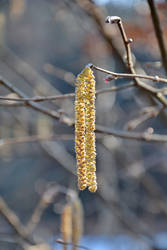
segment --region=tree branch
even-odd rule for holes
[[[147,0],[150,10],[155,33],[158,43],[161,55],[162,62],[165,70],[167,74],[167,52],[165,47],[165,43],[163,37],[163,33],[161,27],[159,18],[157,10],[155,5],[154,0]]]
[[[26,105],[32,108],[33,109],[38,111],[42,113],[55,119],[60,120],[60,118],[62,122],[68,125],[72,125],[73,124],[73,120],[68,117],[67,116],[62,114],[59,112],[54,111],[41,106],[41,105],[38,104],[31,101],[26,101]],[[1,77],[0,78],[0,83],[5,87],[12,92],[16,94],[20,97],[23,98],[27,98],[27,97],[22,91],[18,89],[14,86],[8,81],[5,79]]]
[[[96,125],[96,132],[102,133],[110,135],[124,139],[128,139],[141,141],[150,142],[150,143],[154,142],[163,143],[167,143],[167,135],[153,134],[151,134],[147,132],[138,132],[140,133],[134,132],[122,131],[116,130],[99,125]]]
[[[133,63],[132,58],[132,54],[130,45],[131,41],[132,40],[128,39],[122,22],[121,18],[117,16],[108,16],[106,19],[106,23],[115,24],[113,23],[117,24],[120,31],[125,48],[127,56],[127,62],[129,70],[131,73],[132,74],[136,74]],[[157,100],[165,106],[167,106],[167,100],[164,95],[155,88],[152,87],[145,83],[141,81],[137,78],[134,78],[135,84],[139,87],[147,92],[152,94]]]
[[[75,93],[70,93],[68,94],[59,95],[54,96],[40,97],[39,96],[30,98],[26,97],[27,98],[16,98],[0,96],[0,100],[8,101],[23,102],[26,104],[20,104],[20,106],[25,106],[27,105],[27,101],[37,102],[50,101],[60,100],[73,98],[75,97]],[[128,83],[130,84],[125,84],[121,86],[115,86],[108,88],[103,88],[96,91],[96,95],[103,94],[107,92],[113,92],[121,90],[132,87],[135,85],[132,83]],[[13,106],[18,105],[15,103],[9,104],[10,103],[0,103],[0,105],[12,106],[12,104],[14,105]]]

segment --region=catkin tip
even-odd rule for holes
[[[91,185],[93,186],[89,186],[89,188],[88,188],[90,192],[94,192],[93,193],[97,191],[97,185]]]

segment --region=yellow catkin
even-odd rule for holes
[[[71,242],[72,234],[72,208],[71,204],[67,204],[64,208],[64,209],[61,216],[61,232],[62,238],[65,243],[67,243]],[[64,245],[64,249],[66,249],[66,245]]]
[[[75,245],[78,245],[81,238],[83,234],[83,209],[82,204],[78,197],[77,197],[73,200],[72,205],[72,212],[73,210],[72,217],[72,243],[74,244],[73,249],[73,250],[77,250],[79,248]]]
[[[84,70],[79,74],[76,80],[76,89],[75,112],[75,146],[77,163],[78,173],[78,185],[80,190],[84,190],[88,186],[90,192],[96,192],[97,188],[96,175],[96,159],[95,136],[95,79],[92,69],[87,65]]]
[[[76,85],[75,104],[75,148],[77,164],[78,184],[78,186],[80,190],[84,190],[87,186],[87,171],[85,161],[85,87],[84,74],[83,72],[78,75],[78,76],[76,80]]]
[[[86,156],[87,176],[87,182],[89,187],[89,191],[92,192],[96,192],[97,188],[96,173],[96,158],[95,137],[95,88],[95,78],[92,70],[90,67],[86,67],[88,68],[85,68],[85,74],[84,78],[85,82],[85,100],[86,98],[85,107],[85,125],[86,129],[85,134],[85,148]]]

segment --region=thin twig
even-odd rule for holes
[[[103,21],[103,18],[102,13],[100,8],[98,8],[96,4],[91,0],[75,0],[75,1],[81,8],[87,12],[87,14],[91,16],[94,21],[97,25],[97,29],[98,29],[100,34],[105,40],[112,52],[114,52],[114,53],[122,65],[127,67],[122,59],[122,55],[118,47],[116,43],[115,44],[107,29],[105,29],[105,25]]]
[[[130,46],[130,42],[125,32],[121,18],[117,16],[108,16],[105,21],[107,23],[111,23],[111,24],[115,23],[117,24],[119,29],[125,46],[127,57],[127,62],[128,68],[132,71],[134,71],[134,68],[133,63],[131,50]],[[134,73],[136,72],[131,72]]]
[[[63,122],[68,125],[72,125],[73,124],[73,120],[68,117],[67,116],[62,114],[59,112],[54,111],[47,108],[43,107],[40,105],[31,101],[26,101],[26,105],[32,108],[33,109],[38,111],[42,113],[55,119],[61,120]],[[12,92],[16,93],[19,97],[23,98],[27,98],[27,96],[20,90],[14,86],[8,81],[5,79],[1,77],[0,78],[0,82],[1,84]]]
[[[133,74],[121,73],[111,72],[111,78],[110,76],[106,79],[109,80],[113,80],[113,78],[117,78],[115,79],[122,78],[129,78],[133,79],[138,78],[149,80],[152,80],[154,82],[160,82],[167,83],[167,79],[166,78],[162,78],[156,75],[156,76],[145,75],[137,74]]]
[[[127,57],[127,64],[129,69],[132,74],[136,74],[135,73],[132,57],[132,54],[130,45],[130,41],[127,36],[124,28],[123,25],[121,18],[117,16],[108,16],[105,21],[106,23],[115,24],[113,23],[117,24],[121,34],[125,48]]]
[[[109,88],[103,88],[96,91],[96,95],[107,93],[112,92],[123,90],[129,88],[131,88],[135,86],[134,83],[128,83],[130,84],[126,84],[119,86],[113,86]]]
[[[26,234],[28,235],[32,234],[33,231],[39,222],[44,211],[53,200],[53,197],[54,199],[59,191],[60,193],[60,188],[56,187],[52,188],[50,188],[46,190],[40,199],[40,201],[39,201],[26,226],[25,225],[26,230]]]
[[[26,98],[13,98],[0,96],[0,100],[15,101],[24,102],[31,101],[35,102],[50,101],[58,100],[63,99],[67,99],[75,97],[75,94],[74,93],[71,93],[67,94],[59,95],[49,96],[43,97],[39,96]]]
[[[75,93],[70,93],[68,94],[58,95],[54,96],[40,97],[36,96],[38,97],[26,98],[13,98],[0,96],[0,100],[8,101],[25,102],[25,104],[20,104],[20,106],[25,105],[27,101],[37,102],[50,101],[58,100],[62,99],[62,100],[67,98],[68,99],[73,98],[75,97]],[[126,84],[119,86],[115,86],[108,88],[103,88],[96,91],[96,95],[103,94],[107,92],[113,92],[121,90],[132,87],[135,85],[132,83],[128,83],[130,84]],[[6,104],[6,106],[10,106],[11,105],[15,106],[16,103],[8,104],[10,103],[4,103],[0,103],[1,106],[1,104],[5,106],[5,105]]]
[[[167,52],[165,47],[165,43],[164,41],[162,29],[160,23],[159,17],[158,14],[154,0],[147,0],[148,4],[150,8],[151,16],[154,28],[155,33],[158,43],[161,55],[162,62],[165,70],[167,74]]]
[[[147,84],[143,82],[141,82],[141,85],[138,85],[141,87],[145,90],[156,96],[157,96],[157,93],[159,93],[159,89],[158,89]],[[117,73],[112,72],[101,68],[94,65],[92,65],[92,69],[93,68],[104,73],[112,75],[114,73],[115,78],[117,75]],[[167,105],[167,100],[162,102],[164,103],[162,104]],[[138,78],[134,77],[135,80]]]
[[[27,136],[14,138],[0,139],[0,148],[1,146],[10,145],[15,145],[17,142],[17,144],[22,143],[36,142],[43,141],[61,140],[73,140],[74,138],[74,136],[69,134],[63,134],[61,135],[51,135],[47,136],[37,135]]]
[[[130,41],[127,37],[122,21],[120,17],[114,16],[108,16],[106,19],[106,23],[108,23],[113,24],[113,23],[117,24],[120,31],[125,48],[127,56],[127,63],[129,70],[131,73],[132,74],[136,74],[136,71],[135,71],[132,59],[132,54],[130,45]],[[138,78],[134,78],[134,80],[137,86],[144,90],[148,93],[149,93],[156,98],[159,102],[165,106],[167,106],[167,100],[163,94],[158,90],[155,88],[150,86],[144,82],[140,81]]]
[[[132,130],[134,129],[142,123],[151,118],[154,118],[160,114],[164,109],[164,107],[159,108],[155,107],[156,108],[151,108],[153,109],[148,112],[142,113],[141,115],[134,119],[128,122],[126,126],[124,127],[127,128],[128,130]]]
[[[107,134],[110,135],[124,139],[128,139],[142,141],[148,142],[153,143],[151,142],[163,143],[167,143],[167,135],[153,134],[151,134],[147,132],[134,132],[122,131],[116,130],[106,127],[100,125],[96,125],[96,132],[101,133]]]

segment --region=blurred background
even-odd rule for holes
[[[94,195],[87,191],[79,192],[77,188],[76,166],[74,144],[74,129],[71,125],[74,120],[74,97],[52,101],[40,102],[34,110],[31,105],[17,102],[0,101],[0,250],[25,249],[31,250],[40,249],[71,249],[70,246],[61,244],[55,240],[61,237],[62,214],[70,199],[79,206],[79,220],[81,224],[83,219],[83,237],[79,244],[92,250],[103,249],[167,249],[167,144],[146,142],[117,138],[109,135],[97,134],[96,146],[97,150],[97,167],[98,191]],[[100,67],[117,72],[127,72],[124,56],[125,52],[121,37],[118,28],[114,25],[105,24],[104,19],[109,15],[116,15],[122,18],[128,37],[133,38],[132,49],[137,73],[165,76],[161,61],[159,49],[153,27],[148,4],[146,0],[99,0],[93,1],[69,0],[0,0],[0,75],[25,95],[21,97],[45,96],[58,95],[75,92],[75,76],[90,62]],[[165,110],[155,117],[150,119],[142,119],[143,115],[158,104],[146,93],[137,88],[130,88],[122,91],[102,94],[97,96],[96,103],[96,122],[101,125],[120,130],[132,130],[136,132],[151,131],[160,134],[167,134],[167,118]],[[96,70],[96,89],[107,88],[115,85],[119,86],[129,83],[129,79],[119,79],[106,83],[104,74]],[[167,1],[155,1],[165,39],[167,42]],[[1,96],[17,98],[17,91],[1,83],[0,88]]]

